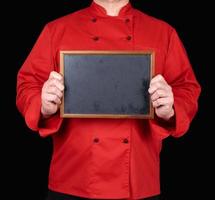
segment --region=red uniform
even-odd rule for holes
[[[200,91],[200,87],[195,77],[182,44],[175,30],[168,24],[147,15],[135,9],[129,4],[122,8],[117,17],[108,16],[103,8],[93,2],[90,7],[61,18],[47,24],[41,34],[27,59],[18,73],[17,98],[17,105],[20,111],[24,115],[26,123],[31,129],[39,132],[42,137],[52,135],[54,148],[49,177],[49,188],[55,191],[88,198],[110,199],[115,198],[130,198],[137,199],[160,194],[159,165],[159,157],[162,139],[170,135],[178,137],[184,134],[188,129],[191,121],[197,110],[197,101]],[[54,70],[59,72],[59,50],[155,50],[155,70],[156,74],[162,74],[173,89],[174,97],[174,105],[176,116],[175,123],[165,122],[157,118],[153,120],[133,119],[61,119],[58,113],[46,120],[40,120],[41,96],[41,89],[44,83],[48,79],[50,72]]]

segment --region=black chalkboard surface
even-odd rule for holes
[[[150,81],[153,75],[154,67],[154,53],[142,51],[135,52],[115,51],[60,51],[60,70],[64,77],[65,90],[64,93],[63,102],[61,106],[61,117],[92,118],[153,118],[154,112],[150,101],[150,97],[148,91]]]

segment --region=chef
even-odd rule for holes
[[[186,133],[198,107],[197,101],[200,93],[200,87],[196,79],[182,43],[179,38],[175,29],[165,22],[147,15],[133,8],[128,0],[94,0],[89,7],[60,18],[47,24],[44,28],[29,55],[18,73],[17,84],[17,107],[24,117],[29,128],[37,132],[43,137],[51,136],[53,140],[53,154],[50,167],[48,200],[81,199],[143,199],[158,200],[160,193],[160,185],[159,158],[162,140],[168,136],[179,137]],[[131,51],[150,50],[155,52],[155,75],[151,82],[148,90],[155,112],[155,119],[86,119],[80,118],[64,119],[59,116],[59,106],[62,102],[64,86],[63,78],[59,71],[59,55],[61,50],[126,50]]]

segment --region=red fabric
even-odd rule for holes
[[[23,65],[18,74],[17,97],[17,105],[20,111],[24,115],[27,125],[32,129],[39,132],[44,137],[49,135],[53,136],[54,150],[50,169],[49,188],[55,191],[90,198],[104,198],[108,199],[115,198],[131,198],[136,199],[160,194],[159,165],[159,157],[162,139],[170,135],[178,137],[184,134],[188,129],[191,121],[197,110],[197,101],[200,91],[200,86],[196,80],[185,51],[175,30],[166,23],[146,15],[134,9],[128,4],[121,10],[119,16],[115,17],[107,16],[105,10],[93,2],[90,7],[61,18],[47,24],[41,34],[30,54]],[[43,83],[48,79],[49,73],[53,70],[59,71],[59,50],[151,50],[155,51],[156,74],[162,74],[168,83],[172,86],[175,98],[175,106],[176,116],[175,123],[165,122],[156,118],[152,120],[124,119],[61,119],[58,113],[47,120],[40,119],[40,109],[41,103],[40,94]]]

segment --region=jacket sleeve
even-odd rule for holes
[[[157,136],[162,139],[170,135],[176,137],[180,137],[189,130],[189,126],[197,111],[198,107],[198,99],[201,89],[199,84],[196,79],[190,63],[185,50],[182,43],[179,38],[175,30],[173,28],[169,42],[168,49],[165,62],[164,71],[163,75],[164,77],[172,88],[174,96],[175,119],[167,122],[157,119],[151,121],[151,127]]]
[[[41,108],[41,90],[44,83],[48,78],[51,71],[56,69],[54,58],[52,53],[52,49],[51,38],[49,30],[48,25],[46,25],[43,30],[30,53],[18,73],[17,80],[17,89],[16,104],[19,110],[22,114],[28,127],[34,131],[38,131],[40,135],[44,137],[57,132],[60,127],[62,120],[57,113],[48,119],[42,120],[40,112]]]

